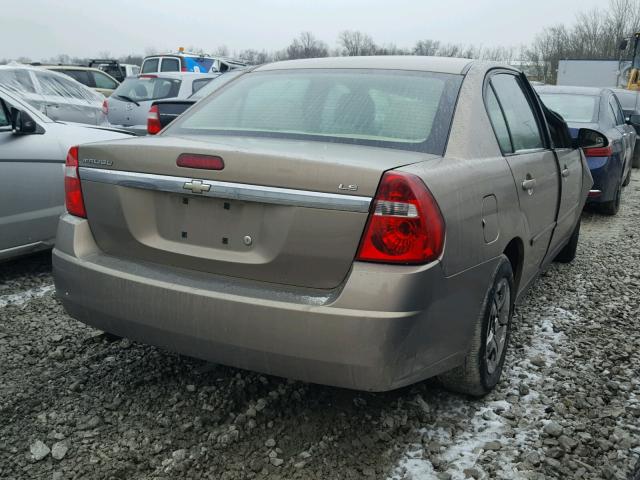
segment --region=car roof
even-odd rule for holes
[[[97,68],[84,66],[66,65],[39,65],[40,68],[48,69],[61,70],[73,70],[94,71],[98,71],[104,73],[103,71]]]
[[[207,73],[191,72],[150,72],[148,73],[141,73],[135,76],[127,77],[130,78],[159,78],[188,79],[209,78],[215,78],[221,74],[218,72]]]
[[[592,87],[570,86],[544,85],[546,86],[534,86],[535,90],[539,93],[554,93],[569,94],[584,95],[599,96],[606,92],[611,92],[611,88]]]
[[[349,57],[331,57],[283,61],[271,63],[258,67],[253,71],[262,71],[296,69],[378,69],[401,70],[424,71],[454,74],[463,74],[474,61],[470,59],[459,58],[417,56],[351,56]]]

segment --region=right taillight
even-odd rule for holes
[[[78,146],[72,146],[68,153],[65,164],[65,176],[64,180],[65,192],[65,205],[69,214],[80,217],[86,218],[86,214],[81,187],[78,168]]]
[[[585,156],[592,157],[608,157],[613,154],[613,150],[611,146],[602,147],[586,148],[584,150]]]
[[[356,259],[362,261],[408,264],[423,264],[437,259],[443,251],[445,231],[444,219],[434,198],[420,178],[411,174],[400,172],[387,172],[382,177],[357,255]]]
[[[162,130],[162,126],[160,120],[159,113],[159,109],[157,105],[152,105],[148,113],[147,122],[147,130],[148,134],[152,135],[156,134]]]
[[[107,116],[108,114],[109,108],[108,101],[105,99],[103,102],[102,107],[102,111],[103,115]]]

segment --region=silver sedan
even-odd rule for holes
[[[0,86],[0,260],[35,251],[52,247],[55,237],[58,218],[64,210],[64,164],[69,147],[75,144],[132,137],[124,132],[84,125],[56,122],[44,115],[18,96]]]

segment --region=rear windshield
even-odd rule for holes
[[[566,122],[589,123],[597,122],[600,98],[596,96],[576,94],[561,94],[539,93],[541,99],[548,108],[560,114]]]
[[[159,58],[150,58],[152,59],[148,59],[144,60],[142,67],[142,73],[146,73],[157,72],[158,70]]]
[[[121,96],[129,98],[136,101],[144,101],[168,98],[172,98],[177,96],[180,88],[181,80],[168,78],[146,77],[141,77],[137,78],[129,77],[124,80],[112,94],[116,97]]]
[[[436,73],[388,70],[350,70],[346,69],[318,70],[301,70],[250,73],[199,103],[195,109],[185,117],[177,120],[170,131],[175,133],[261,136],[360,144],[429,152],[439,154],[443,153],[462,76]]]

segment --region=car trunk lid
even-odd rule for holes
[[[212,142],[204,142],[197,138],[159,136],[80,147],[80,175],[89,224],[100,248],[109,254],[234,277],[315,288],[332,288],[338,286],[349,271],[367,220],[369,204],[384,171],[423,160],[431,155],[405,151],[331,143],[237,137],[222,137]],[[175,163],[179,155],[186,154],[220,156],[225,163],[222,171],[180,167]]]

